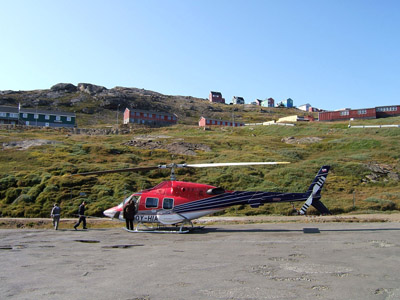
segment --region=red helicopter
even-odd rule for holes
[[[174,172],[175,168],[193,168],[239,166],[285,164],[289,162],[243,162],[241,163],[217,163],[195,164],[173,164],[150,167],[143,167],[81,173],[73,175],[96,175],[108,173],[142,171],[158,169],[171,169],[171,180],[163,182],[152,188],[131,194],[118,205],[104,211],[104,216],[124,220],[121,213],[125,204],[131,200],[135,201],[137,209],[135,220],[137,224],[135,232],[173,232],[184,233],[194,229],[192,220],[223,210],[231,206],[247,204],[254,208],[258,207],[267,203],[276,203],[306,201],[298,213],[303,215],[312,204],[321,214],[332,214],[320,200],[320,193],[328,174],[330,166],[322,166],[307,191],[302,193],[257,192],[243,191],[229,191],[222,188],[209,185],[189,182],[177,181]],[[156,228],[148,228],[142,231],[139,227],[146,223],[158,224]],[[171,230],[170,224],[174,226],[175,230]]]

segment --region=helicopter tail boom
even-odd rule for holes
[[[320,200],[321,196],[320,193],[328,175],[329,169],[330,171],[330,166],[322,166],[321,168],[314,179],[307,192],[308,196],[308,197],[306,201],[300,210],[300,214],[303,215],[305,214],[310,205],[314,206],[320,213],[325,214],[331,214],[331,213]]]

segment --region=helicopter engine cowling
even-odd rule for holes
[[[208,189],[206,192],[207,194],[212,195],[217,195],[222,194],[226,192],[225,189],[224,189],[220,187],[214,187],[216,188]]]
[[[178,214],[170,211],[161,211],[157,212],[157,217],[159,222],[165,225],[170,225],[174,224],[179,223],[185,220],[185,218]]]

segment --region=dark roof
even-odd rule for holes
[[[217,96],[221,96],[222,98],[222,94],[219,92],[211,91],[211,94]]]
[[[145,110],[133,109],[126,108],[126,110],[129,110],[131,112],[138,112],[152,114],[162,114],[171,116],[175,116],[176,118],[176,114],[172,113],[173,114],[165,112],[149,111]]]
[[[0,112],[16,113],[18,113],[18,107],[2,106],[0,106]]]
[[[39,114],[56,115],[71,116],[75,117],[77,115],[74,113],[58,111],[54,111],[37,109],[33,109],[21,108],[20,111],[20,113],[30,113]]]
[[[53,111],[37,109],[33,109],[21,108],[19,111],[18,107],[4,106],[0,106],[0,111],[2,112],[19,113],[17,112],[24,113],[42,114],[55,115],[71,116],[75,117],[76,116],[75,113],[65,112],[57,111]]]
[[[233,123],[233,121],[232,120],[228,120],[214,119],[208,118],[203,116],[199,119],[201,120],[203,118],[206,120],[213,121],[226,122]],[[234,121],[234,123],[239,124],[245,124],[242,122]]]

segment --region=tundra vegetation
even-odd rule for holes
[[[289,165],[214,168],[204,169],[176,169],[178,180],[204,183],[222,187],[228,190],[299,192],[306,191],[321,165],[331,165],[331,171],[322,193],[322,201],[334,214],[353,213],[393,212],[400,209],[399,175],[400,171],[400,128],[385,128],[361,129],[349,128],[346,122],[316,123],[299,123],[292,127],[278,126],[248,126],[240,128],[221,127],[204,130],[195,126],[180,124],[171,127],[155,128],[137,127],[130,134],[110,135],[94,135],[72,134],[56,130],[33,129],[24,130],[0,128],[0,214],[4,217],[48,217],[54,202],[60,203],[63,217],[74,217],[79,204],[84,198],[88,203],[88,216],[102,216],[102,211],[117,204],[130,193],[149,188],[169,178],[170,174],[165,169],[148,172],[106,174],[99,176],[84,176],[70,177],[72,173],[173,163],[234,162],[259,161],[290,161]],[[289,215],[293,213],[293,206],[289,203],[265,205],[255,209],[245,206],[232,207],[221,213],[228,215],[253,215],[264,214]],[[187,155],[166,146],[178,142],[208,146],[209,151],[195,150],[195,155]],[[352,122],[355,124],[400,124],[400,117],[384,119]],[[25,148],[5,145],[28,140],[44,140],[53,142]],[[157,148],[136,147],[127,142],[135,139],[158,141]],[[312,207],[309,214],[319,214]],[[299,209],[303,203],[295,203],[295,208]]]

